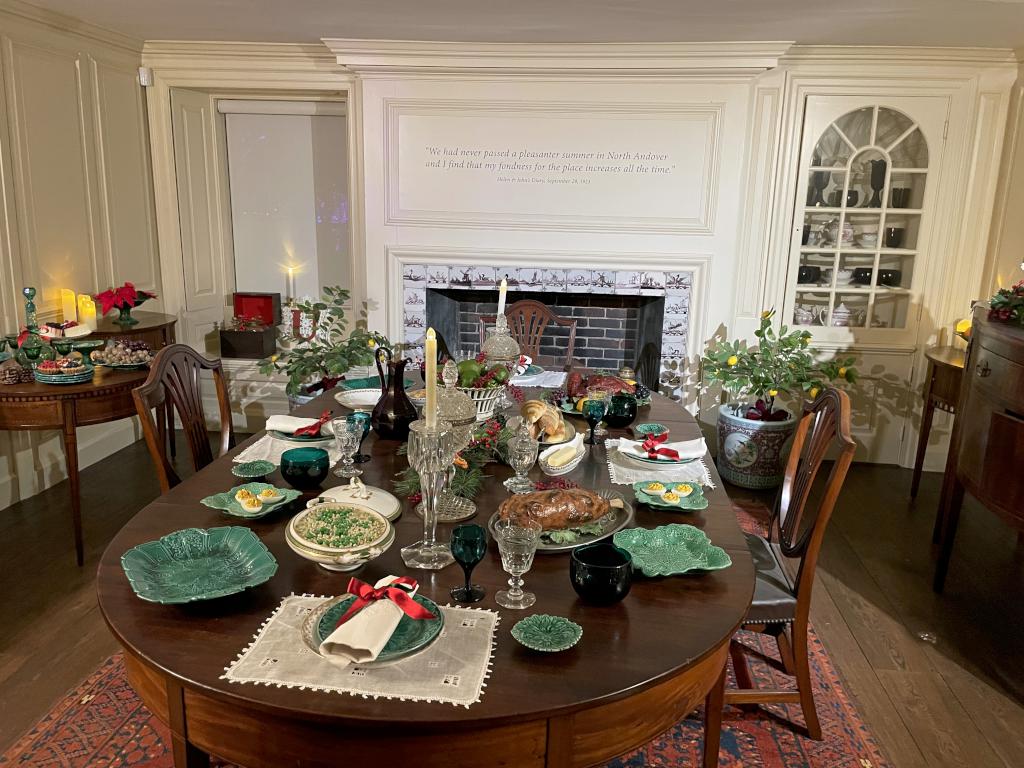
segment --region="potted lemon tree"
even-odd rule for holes
[[[713,339],[702,358],[702,370],[706,383],[718,383],[733,401],[720,407],[717,426],[717,468],[724,479],[741,487],[763,489],[777,487],[782,481],[789,443],[795,427],[802,399],[814,399],[830,381],[856,381],[852,358],[821,360],[821,354],[810,347],[811,335],[807,330],[789,330],[784,324],[776,331],[774,326],[775,310],[762,312],[759,329],[754,332],[758,342],[752,347],[744,340]]]

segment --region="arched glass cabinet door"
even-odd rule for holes
[[[910,116],[890,106],[872,105],[846,112],[829,124],[815,141],[804,185],[801,240],[793,306],[792,324],[855,329],[902,329],[908,326],[922,218],[930,156],[924,133]]]

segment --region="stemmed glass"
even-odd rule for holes
[[[538,521],[528,518],[519,520],[510,518],[496,521],[494,528],[502,561],[503,569],[513,577],[508,580],[510,589],[498,591],[495,595],[496,602],[503,607],[511,609],[525,609],[536,603],[536,595],[523,590],[523,575],[530,570],[542,530],[542,526]]]
[[[583,413],[590,428],[590,433],[585,442],[590,445],[598,444],[595,438],[595,428],[605,415],[607,411],[608,403],[608,399],[598,398],[590,399],[588,395],[588,399],[583,403]]]
[[[357,451],[363,436],[363,430],[361,425],[349,422],[347,417],[337,417],[331,423],[337,448],[342,458],[341,465],[333,471],[335,476],[345,478],[352,478],[362,474],[362,470],[354,467],[353,455]]]
[[[451,564],[454,560],[449,546],[436,541],[436,530],[439,495],[445,484],[446,473],[454,458],[458,445],[458,437],[450,422],[438,419],[434,426],[428,426],[425,420],[414,421],[409,426],[408,448],[407,452],[409,463],[419,476],[423,499],[423,539],[401,549],[402,560],[407,567],[437,570]]]
[[[599,400],[604,402],[604,411],[606,415],[610,405],[611,392],[601,387],[592,387],[587,390],[586,396],[588,400]],[[599,420],[596,426],[592,426],[592,437],[603,438],[607,437],[608,431],[605,427],[603,421]]]
[[[353,461],[358,464],[369,462],[372,459],[370,455],[362,453],[362,445],[371,428],[371,413],[358,411],[350,414],[345,418],[349,424],[358,425],[362,432]]]
[[[485,590],[479,585],[471,584],[471,574],[476,565],[483,559],[487,551],[487,536],[486,531],[482,526],[474,524],[456,525],[452,532],[450,547],[455,560],[462,568],[465,575],[465,586],[453,587],[450,591],[452,598],[459,602],[477,602],[485,597]]]
[[[534,485],[526,476],[537,460],[539,444],[529,433],[524,424],[508,442],[508,460],[510,465],[516,473],[514,477],[508,479],[503,483],[509,491],[516,494],[534,491]]]

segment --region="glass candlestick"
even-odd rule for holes
[[[438,570],[454,562],[449,546],[436,540],[437,513],[440,493],[444,487],[447,473],[458,447],[458,434],[448,422],[439,419],[433,427],[428,428],[425,420],[420,419],[409,424],[408,455],[409,463],[419,476],[423,503],[423,539],[401,549],[401,556],[406,566],[412,568]]]
[[[456,453],[462,451],[469,445],[477,424],[476,416],[477,410],[472,398],[464,392],[457,389],[458,369],[455,363],[449,359],[442,368],[442,380],[445,386],[438,392],[438,418],[450,423],[456,433],[457,445]],[[472,500],[456,495],[452,490],[456,469],[453,463],[448,469],[447,486],[439,495],[438,520],[442,522],[459,522],[467,519],[476,514],[476,505]]]

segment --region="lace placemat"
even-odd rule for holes
[[[646,481],[679,482],[699,482],[703,487],[715,488],[708,468],[703,458],[685,464],[669,466],[661,466],[650,464],[642,464],[631,460],[618,451],[618,438],[612,438],[605,441],[610,478],[612,483],[617,484],[631,485],[636,482]]]
[[[515,376],[511,378],[510,382],[514,385],[522,387],[532,387],[553,388],[560,387],[564,384],[566,373],[558,371],[546,371],[536,374]]]
[[[489,675],[499,614],[487,609],[443,606],[444,627],[439,638],[425,650],[404,660],[380,667],[352,665],[342,668],[325,659],[307,645],[302,634],[303,621],[310,612],[327,598],[307,595],[293,595],[285,598],[255,636],[253,641],[226,670],[222,678],[233,683],[251,683],[349,694],[366,697],[444,703],[467,707],[480,700]]]
[[[276,438],[269,435],[266,435],[255,443],[244,450],[233,458],[233,463],[239,463],[264,460],[280,465],[281,456],[285,450],[301,447],[313,447],[322,448],[328,451],[332,466],[341,460],[341,455],[335,445],[333,440],[312,443],[289,441]]]

